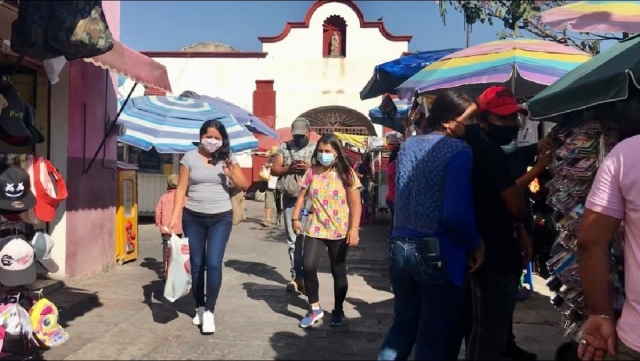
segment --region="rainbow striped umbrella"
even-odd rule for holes
[[[415,93],[436,93],[451,88],[460,88],[475,96],[491,85],[503,85],[512,89],[517,96],[524,97],[533,96],[577,66],[590,59],[591,55],[580,50],[553,42],[521,38],[515,38],[490,42],[471,47],[448,55],[426,67],[402,84],[397,88],[399,97],[403,99],[410,98]]]
[[[619,32],[640,33],[640,1],[576,1],[563,6],[550,9],[539,14],[537,17],[539,21],[558,31],[563,31],[565,28],[573,31],[582,32]]]

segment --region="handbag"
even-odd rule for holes
[[[229,189],[230,199],[232,207],[232,224],[236,225],[240,223],[246,219],[245,210],[245,192],[234,186],[230,185]]]
[[[298,196],[301,190],[301,184],[302,175],[296,174],[289,174],[282,177],[282,193],[290,197],[294,197],[294,198]],[[294,159],[292,152],[289,146],[288,147],[289,154],[292,160]]]

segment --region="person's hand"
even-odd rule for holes
[[[300,171],[305,171],[310,168],[310,163],[305,161],[298,161],[295,165],[295,170]]]
[[[354,247],[358,245],[359,243],[359,230],[357,229],[350,229],[347,234],[346,242],[348,246]]]
[[[235,165],[231,159],[226,159],[224,164],[223,166],[223,170],[224,174],[228,177],[231,177],[233,174],[235,169],[236,163]]]
[[[615,355],[617,340],[616,325],[614,319],[608,319],[591,316],[585,322],[582,329],[582,339],[579,344],[578,351],[578,356],[582,361],[599,360],[603,360],[605,354]]]
[[[537,145],[538,152],[545,150],[553,151],[553,143],[551,137],[547,135],[544,138],[540,139]]]
[[[531,243],[529,237],[528,233],[524,227],[521,223],[518,230],[518,240],[522,258],[522,264],[523,268],[526,268],[527,264],[531,261],[533,253],[533,248]]]
[[[553,159],[551,151],[547,150],[543,150],[538,156],[537,163],[536,161],[535,167],[536,167],[541,171],[545,169],[550,165],[551,165]]]
[[[302,226],[300,221],[298,220],[293,220],[292,222],[292,226],[293,230],[296,235],[300,235],[301,234]]]
[[[481,267],[484,262],[485,253],[485,249],[484,242],[481,241],[479,245],[473,252],[469,254],[468,262],[470,267],[469,273],[473,273],[477,271]]]
[[[166,233],[170,234],[173,234],[177,224],[178,223],[177,220],[172,218],[170,222],[168,227],[164,227],[168,232]]]

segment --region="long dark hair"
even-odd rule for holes
[[[336,153],[336,158],[334,162],[333,167],[338,174],[345,188],[348,188],[352,186],[354,181],[353,176],[353,172],[345,155],[342,144],[338,137],[332,133],[324,133],[317,142],[317,146],[313,153],[311,162],[313,166],[321,165],[317,159],[318,147],[321,144],[328,144],[333,148]]]
[[[208,131],[208,129],[213,128],[217,130],[220,134],[222,138],[222,146],[217,150],[211,154],[211,163],[215,165],[216,164],[221,161],[225,161],[229,158],[231,153],[230,148],[230,144],[228,134],[223,124],[219,120],[211,119],[213,120],[208,120],[203,123],[200,129],[200,140]]]
[[[426,133],[443,130],[443,124],[459,117],[465,112],[470,105],[474,104],[474,99],[462,92],[454,89],[449,89],[444,92],[435,98],[429,110],[429,114],[426,119],[422,127],[422,132]]]
[[[388,162],[389,163],[396,161],[398,155],[399,149],[401,147],[397,146],[395,147],[394,147],[389,157]]]

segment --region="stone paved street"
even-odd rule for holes
[[[223,286],[215,313],[217,330],[215,335],[203,336],[191,322],[193,307],[190,295],[171,305],[162,298],[163,283],[158,277],[161,253],[160,237],[152,225],[140,226],[140,259],[48,296],[60,307],[61,323],[72,336],[69,342],[45,353],[47,360],[72,360],[105,359],[134,360],[188,359],[195,360],[234,359],[275,359],[374,360],[383,337],[393,316],[393,300],[389,289],[386,262],[386,224],[365,226],[361,234],[361,246],[353,249],[349,257],[349,290],[345,311],[349,321],[344,327],[330,329],[325,323],[306,332],[296,326],[306,310],[306,300],[301,296],[284,293],[289,267],[283,231],[280,227],[262,228],[259,224],[263,205],[249,201],[248,206],[248,220],[234,229],[225,257]],[[519,343],[526,348],[537,353],[542,360],[552,359],[555,349],[563,339],[557,328],[559,324],[558,314],[550,307],[547,297],[536,294],[528,301],[518,305],[515,330]],[[333,303],[331,276],[326,258],[320,273],[321,301],[325,309],[331,310]]]

